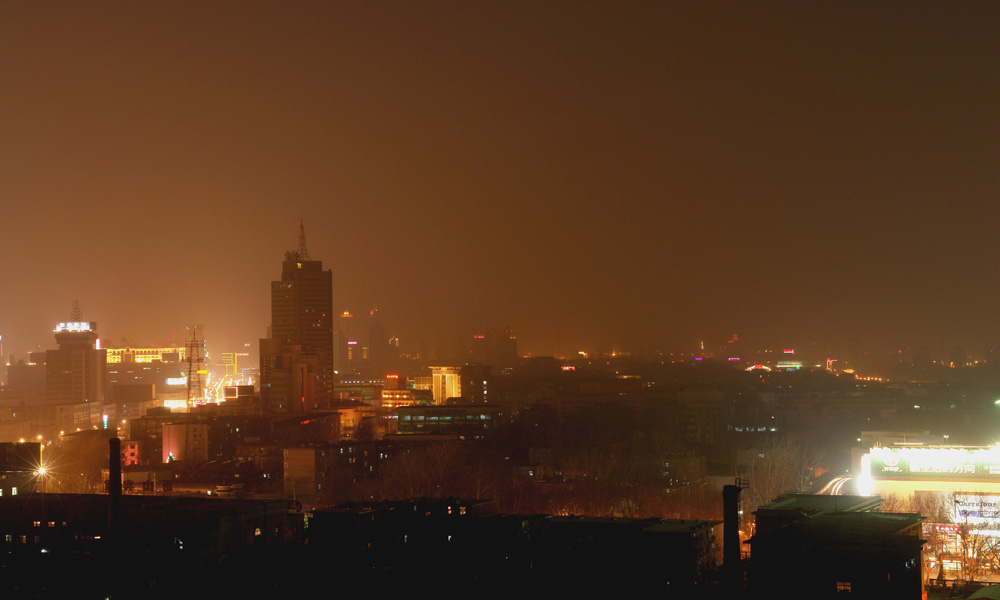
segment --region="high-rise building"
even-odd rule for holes
[[[360,360],[360,350],[357,346],[357,339],[354,333],[353,314],[345,310],[338,316],[334,334],[334,368],[337,373],[342,376],[350,371],[353,371],[352,367],[356,367],[356,361]]]
[[[333,362],[332,295],[332,271],[323,269],[321,261],[311,259],[306,249],[304,229],[300,229],[300,241],[298,250],[286,252],[280,280],[271,282],[272,319],[269,339],[261,340],[260,361],[261,398],[268,410],[279,412],[300,412],[317,408],[329,400],[334,380]]]
[[[49,405],[74,406],[74,424],[78,427],[88,427],[101,424],[102,413],[106,397],[107,379],[107,351],[99,348],[95,322],[76,321],[59,323],[55,330],[55,336],[59,349],[46,351],[46,393]],[[72,423],[60,423],[61,426],[68,427]]]
[[[473,363],[484,364],[501,367],[511,365],[517,361],[517,333],[515,329],[509,327],[495,328],[490,328],[485,334],[477,334],[473,336],[470,352],[470,358]]]
[[[384,373],[388,367],[389,357],[389,338],[385,331],[380,319],[377,307],[373,307],[370,312],[371,318],[369,327],[368,354],[368,370],[374,373]]]

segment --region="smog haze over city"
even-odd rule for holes
[[[997,3],[431,2],[350,3],[134,2],[5,3],[0,6],[0,191],[5,259],[0,267],[0,330],[6,355],[50,348],[53,325],[68,318],[74,298],[108,341],[148,345],[170,340],[187,323],[203,323],[210,350],[256,349],[269,324],[269,281],[279,278],[283,252],[297,248],[300,219],[305,225],[309,254],[333,272],[333,310],[363,313],[377,304],[388,332],[399,337],[402,353],[451,344],[491,326],[515,326],[523,354],[569,356],[581,351],[692,352],[702,341],[715,348],[736,334],[756,349],[819,342],[838,349],[858,337],[872,350],[964,347],[974,357],[1000,338],[996,277],[1000,111]]]

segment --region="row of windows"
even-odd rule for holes
[[[439,421],[462,420],[462,416],[455,416],[445,415],[441,416],[407,415],[402,415],[398,418],[402,421]],[[466,415],[464,420],[492,420],[492,415],[484,414],[477,415]]]

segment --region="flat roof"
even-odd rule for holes
[[[758,511],[771,510],[781,510],[785,509],[826,512],[866,512],[878,510],[884,500],[878,496],[840,495],[808,494],[783,494],[770,504],[759,508]]]

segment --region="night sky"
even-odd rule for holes
[[[458,2],[5,2],[0,5],[0,327],[6,354],[53,347],[52,327],[67,319],[75,297],[108,344],[166,342],[187,323],[202,323],[212,352],[255,348],[269,321],[269,282],[279,277],[283,253],[296,247],[300,219],[304,219],[310,255],[334,271],[334,310],[363,313],[377,303],[388,333],[399,335],[404,353],[505,325],[518,328],[523,352],[561,355],[583,350],[692,350],[700,340],[715,346],[736,333],[755,347],[862,338],[873,347],[964,345],[973,354],[1000,337],[997,260],[1000,248],[1000,3]]]

